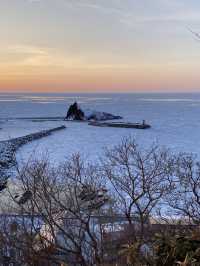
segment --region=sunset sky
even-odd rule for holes
[[[34,91],[41,92],[45,91],[58,92],[119,92],[160,91],[164,92],[173,91],[200,91],[200,41],[190,30],[200,33],[200,1],[196,0],[57,0],[0,0],[0,32],[1,36],[0,49],[0,91],[23,91],[30,92]]]

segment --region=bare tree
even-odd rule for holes
[[[29,244],[29,255],[28,262],[32,262],[39,258],[45,261],[50,261],[55,263],[62,262],[71,263],[71,265],[99,265],[103,258],[101,243],[101,237],[102,233],[98,222],[98,218],[101,212],[105,209],[109,200],[106,190],[96,167],[91,165],[85,165],[81,160],[79,155],[74,155],[65,163],[55,168],[50,166],[47,161],[33,162],[18,171],[18,180],[19,190],[17,194],[12,192],[10,195],[16,204],[13,209],[20,217],[25,217],[29,220],[28,231],[31,240]]]
[[[190,222],[194,224],[200,224],[200,163],[196,160],[195,155],[182,153],[182,154],[177,155],[176,160],[174,164],[174,174],[173,185],[174,189],[172,193],[170,193],[168,199],[168,203],[171,208],[169,212],[180,219],[181,217],[184,222]]]
[[[193,30],[189,28],[188,29],[194,36],[197,40],[200,40],[200,33]]]
[[[9,188],[8,193],[9,209],[10,213],[0,220],[0,244],[1,250],[7,248],[8,259],[15,265],[59,265],[63,263],[80,266],[100,265],[111,260],[117,261],[121,255],[131,259],[133,265],[154,265],[154,251],[153,238],[158,230],[163,237],[163,231],[169,230],[169,234],[173,239],[175,230],[184,230],[186,236],[188,232],[188,227],[152,226],[151,221],[157,216],[158,210],[164,210],[166,221],[169,221],[169,217],[174,219],[175,223],[183,217],[185,221],[190,221],[194,224],[199,224],[200,218],[200,165],[192,155],[184,154],[174,155],[167,150],[154,145],[147,149],[141,149],[133,139],[129,138],[123,140],[121,144],[106,150],[105,158],[103,157],[101,165],[93,165],[84,163],[78,154],[74,155],[61,165],[52,168],[48,160],[33,161],[18,169],[16,190]],[[115,227],[121,230],[116,234]],[[125,260],[121,256],[122,266]],[[110,224],[114,231],[109,231]],[[113,242],[113,234],[117,241]],[[16,255],[12,256],[14,250]]]
[[[123,140],[121,144],[109,150],[106,150],[106,160],[103,164],[103,168],[105,172],[105,176],[108,178],[109,184],[114,192],[118,207],[118,211],[124,214],[133,231],[131,235],[131,239],[142,243],[144,239],[145,226],[149,223],[150,216],[155,212],[155,208],[159,205],[163,203],[163,199],[166,194],[170,192],[171,183],[170,183],[172,167],[172,160],[168,151],[164,149],[159,149],[156,145],[146,150],[143,150],[139,148],[134,139],[129,138]],[[139,223],[139,227],[136,231],[136,227]]]

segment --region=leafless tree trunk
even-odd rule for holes
[[[131,239],[142,243],[145,237],[145,227],[149,225],[149,220],[158,205],[162,203],[165,195],[170,192],[172,168],[172,160],[168,151],[164,149],[160,149],[156,146],[153,146],[147,150],[141,150],[133,139],[129,138],[123,140],[121,144],[109,150],[106,150],[106,159],[103,163],[104,174],[108,178],[109,186],[111,186],[117,200],[118,208],[119,212],[121,212],[126,216],[127,220],[134,232],[131,236]],[[135,226],[139,224],[139,229]]]
[[[13,202],[9,208],[9,215],[5,213],[5,221],[0,227],[0,244],[7,243],[3,246],[15,248],[19,255],[16,261],[20,261],[21,265],[58,265],[62,263],[84,266],[101,265],[104,261],[103,231],[113,219],[113,224],[120,222],[121,216],[123,220],[120,225],[124,225],[124,238],[122,233],[122,237],[128,249],[126,253],[134,250],[134,254],[141,254],[142,248],[152,240],[151,221],[157,214],[158,209],[164,210],[166,221],[171,215],[176,221],[182,217],[186,221],[199,225],[200,217],[200,165],[192,155],[183,154],[173,155],[167,150],[154,146],[145,150],[140,148],[133,139],[129,138],[123,140],[121,144],[111,149],[107,149],[100,165],[90,165],[83,162],[78,154],[73,156],[64,163],[57,167],[52,167],[48,160],[38,161],[33,161],[18,170],[16,191],[12,189],[8,190],[8,201]],[[150,265],[147,257],[137,255],[140,265]],[[12,222],[12,230],[8,226],[12,220],[17,222],[17,230]],[[103,216],[104,222],[99,221]]]
[[[190,154],[186,154],[182,153],[182,154],[177,155],[176,160],[174,164],[174,174],[173,185],[174,189],[172,193],[169,194],[168,199],[168,203],[170,207],[169,212],[175,216],[180,220],[181,218],[184,223],[200,224],[200,163],[196,159],[194,155]]]
[[[84,266],[93,265],[100,265],[103,257],[101,245],[101,229],[98,223],[98,217],[109,202],[107,191],[104,186],[100,175],[95,166],[89,165],[85,165],[81,160],[79,155],[74,155],[65,163],[56,168],[51,167],[47,161],[33,162],[19,170],[17,179],[19,188],[18,194],[10,193],[10,196],[15,203],[13,207],[13,211],[22,217],[26,217],[28,221],[29,225],[27,229],[30,236],[35,236],[31,238],[29,255],[33,257],[41,256],[46,261],[59,261],[67,262],[71,260],[71,264]],[[55,251],[49,254],[50,249]],[[36,224],[39,225],[36,229]]]

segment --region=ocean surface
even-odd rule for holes
[[[134,137],[141,147],[145,148],[154,143],[171,149],[176,152],[191,152],[200,155],[200,94],[0,94],[0,140],[4,140],[24,135],[44,129],[55,127],[62,124],[66,125],[67,129],[56,133],[48,137],[28,144],[18,150],[17,157],[19,161],[26,161],[39,156],[47,156],[55,163],[61,162],[73,153],[80,152],[84,158],[91,160],[95,160],[102,156],[105,147],[110,147],[119,143],[125,137],[130,136]],[[85,123],[57,121],[36,122],[34,120],[19,120],[15,118],[46,117],[50,117],[65,116],[68,108],[75,100],[84,108],[108,112],[122,116],[124,121],[133,122],[140,122],[144,119],[147,123],[151,125],[151,129],[145,130],[113,128],[102,128],[89,126]]]

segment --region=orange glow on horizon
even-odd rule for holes
[[[200,3],[193,1],[152,1],[148,4],[146,0],[134,1],[103,1],[70,1],[16,0],[14,1],[0,1],[0,30],[1,34],[0,53],[0,91],[13,92],[99,92],[124,92],[183,91],[200,90],[200,77],[199,73],[200,63],[199,57],[200,51],[199,41],[194,40],[197,36],[191,33],[184,25],[189,25],[194,32],[198,31]]]
[[[189,67],[185,68],[174,65],[138,65],[134,67],[113,69],[111,68],[99,68],[89,69],[85,68],[69,69],[62,68],[62,69],[33,68],[29,67],[17,68],[16,69],[10,68],[10,74],[9,72],[9,68],[6,69],[6,73],[1,72],[0,79],[0,92],[8,91],[21,92],[27,91],[34,92],[113,92],[119,92],[158,91],[172,91],[179,87],[182,92],[191,89],[198,90],[196,84],[200,84],[200,77],[191,71]]]

